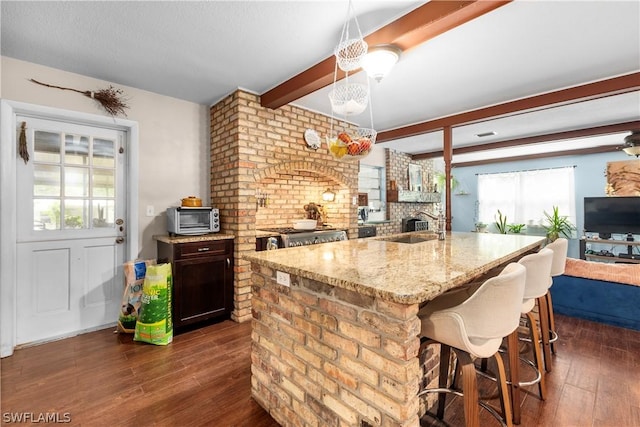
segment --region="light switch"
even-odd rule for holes
[[[151,217],[155,216],[155,212],[154,207],[153,205],[148,205],[146,208],[146,215],[147,217]]]

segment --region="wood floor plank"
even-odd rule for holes
[[[274,427],[278,425],[251,396],[250,354],[251,350],[251,324],[224,321],[176,335],[169,346],[156,346],[132,341],[131,335],[113,333],[112,329],[93,332],[37,346],[17,350],[13,356],[1,360],[1,404],[3,412],[69,412],[72,418],[71,426],[106,427],[187,426]],[[523,388],[521,427],[640,426],[640,332],[557,315],[556,325],[560,338],[557,344],[557,354],[552,356],[553,372],[547,376],[547,400],[541,402],[534,387]],[[444,423],[425,416],[420,426],[460,426],[465,422],[460,398],[449,398]],[[488,397],[493,406],[498,407],[494,382],[480,379],[481,395]],[[499,424],[484,410],[480,410],[480,424],[489,427]]]

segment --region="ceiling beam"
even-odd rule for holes
[[[501,141],[471,146],[460,147],[453,149],[453,155],[463,154],[482,151],[506,148],[539,143],[582,138],[616,133],[629,131],[640,128],[640,121],[633,121],[621,123],[559,132],[544,134],[528,137]],[[412,160],[419,160],[442,157],[444,156],[444,152],[441,150],[425,153],[411,155]]]
[[[446,126],[458,126],[527,112],[555,107],[635,91],[640,89],[640,72],[634,73],[569,88],[517,100],[441,118],[423,122],[400,128],[378,132],[376,143],[384,142],[422,134],[442,129]]]
[[[474,0],[470,1],[432,0],[364,38],[370,47],[380,44],[395,44],[405,52],[441,34],[513,1],[511,0]],[[261,95],[261,106],[276,109],[333,83],[335,64],[335,58],[331,56]],[[344,78],[344,73],[339,71],[339,79]]]
[[[618,151],[618,148],[614,146],[597,146],[588,148],[580,149],[551,152],[539,153],[526,155],[507,157],[456,163],[452,163],[452,168],[476,166],[505,162],[522,161],[536,159],[555,157],[585,155],[591,154],[606,153]]]

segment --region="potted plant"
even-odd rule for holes
[[[518,234],[525,228],[525,224],[510,224],[507,226],[509,233]]]
[[[561,235],[567,238],[571,238],[571,234],[576,228],[568,219],[568,217],[559,215],[559,208],[554,205],[552,215],[544,211],[544,213],[546,224],[543,224],[547,237],[550,242],[555,241]]]
[[[500,210],[498,210],[497,213],[497,217],[495,223],[494,223],[497,229],[500,234],[507,234],[507,216],[502,214]]]

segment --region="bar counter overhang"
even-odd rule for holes
[[[256,253],[245,256],[252,264],[252,397],[282,425],[368,425],[418,426],[420,413],[424,410],[417,396],[422,373],[418,358],[420,325],[417,315],[420,306],[448,290],[498,272],[504,265],[542,247],[546,238],[538,236],[448,232],[444,241],[418,232]],[[429,378],[437,367],[437,354],[428,360]],[[411,240],[407,237],[431,237],[419,243],[400,243],[392,240]],[[282,273],[289,274],[289,285],[278,284],[287,282]]]

